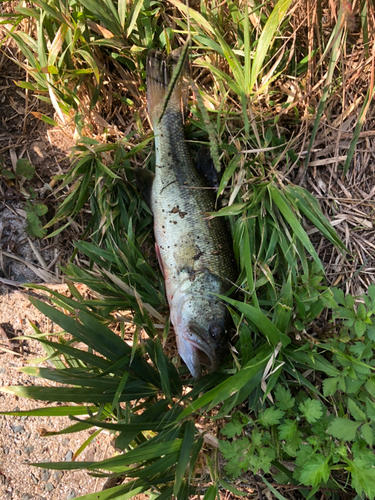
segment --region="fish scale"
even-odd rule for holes
[[[174,54],[167,61],[158,53],[152,52],[148,58],[147,75],[148,107],[154,130],[156,158],[150,201],[154,219],[154,229],[158,259],[165,279],[166,291],[179,352],[194,377],[201,377],[201,363],[207,364],[211,369],[216,369],[227,351],[228,329],[230,318],[226,306],[212,294],[225,294],[236,277],[236,272],[231,239],[224,220],[220,217],[210,219],[207,214],[215,210],[215,195],[212,190],[208,189],[204,180],[194,167],[184,137],[183,117],[181,107],[182,81],[176,84],[161,120],[162,107],[173,66],[177,62]]]

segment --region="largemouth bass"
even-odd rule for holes
[[[215,195],[213,190],[200,188],[207,187],[202,176],[195,169],[185,141],[182,108],[182,77],[176,84],[161,119],[164,101],[173,70],[179,56],[173,53],[167,58],[154,51],[149,54],[147,62],[147,88],[148,110],[154,131],[156,158],[155,174],[150,187],[148,199],[154,218],[154,230],[158,260],[165,280],[166,292],[170,310],[170,319],[175,331],[178,351],[195,379],[201,378],[203,364],[215,371],[228,351],[228,329],[230,325],[230,316],[225,304],[212,294],[225,294],[237,277],[231,237],[223,219],[219,217],[209,220],[207,214],[215,210]]]

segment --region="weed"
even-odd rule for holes
[[[45,204],[36,202],[37,194],[31,186],[26,190],[24,187],[25,181],[30,181],[34,178],[35,172],[35,168],[26,158],[21,158],[16,161],[15,173],[5,168],[0,168],[0,176],[2,176],[9,182],[15,182],[17,188],[23,195],[26,199],[25,205],[26,219],[26,232],[33,237],[43,238],[47,232],[43,226],[42,217],[48,212],[48,208]]]
[[[320,369],[314,362],[314,352],[331,353],[331,366],[321,386],[312,386],[306,391],[294,389],[286,375],[280,377],[283,382],[272,391],[275,405],[260,409],[256,416],[235,412],[231,415],[231,419],[221,432],[228,440],[220,441],[220,449],[227,460],[225,467],[227,475],[234,478],[249,470],[256,474],[269,472],[273,465],[281,471],[273,478],[280,484],[294,483],[312,488],[311,495],[323,487],[339,490],[343,488],[342,482],[349,471],[351,484],[359,496],[364,494],[373,499],[375,495],[375,459],[372,449],[374,442],[375,407],[374,400],[375,391],[373,362],[375,345],[371,317],[374,305],[374,287],[372,285],[356,307],[354,298],[338,289],[327,290],[323,293],[332,292],[329,301],[324,301],[331,311],[337,330],[333,340],[319,343],[315,346],[305,344],[302,348],[310,357],[309,368],[314,371]],[[294,460],[293,474],[281,465],[284,461]]]

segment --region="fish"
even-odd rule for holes
[[[233,250],[233,242],[224,219],[220,217],[209,218],[208,213],[215,211],[216,190],[208,189],[206,178],[195,167],[184,138],[184,78],[185,68],[174,85],[172,93],[167,89],[178,61],[179,52],[174,51],[168,56],[153,50],[147,56],[147,93],[148,111],[154,132],[155,150],[155,175],[150,170],[142,169],[144,175],[140,182],[143,194],[153,213],[156,255],[164,278],[166,294],[170,312],[170,319],[175,332],[177,348],[180,356],[195,379],[201,379],[203,364],[214,372],[228,353],[231,318],[225,303],[214,294],[222,295],[227,293],[237,278],[237,272]],[[166,95],[170,98],[165,105]]]

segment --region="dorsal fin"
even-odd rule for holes
[[[172,108],[176,110],[180,110],[182,114],[187,101],[187,87],[184,83],[184,78],[188,68],[188,43],[181,49],[177,49],[167,56],[154,50],[149,53],[147,60],[147,90],[148,110],[152,125],[154,129],[162,118],[167,108]]]

